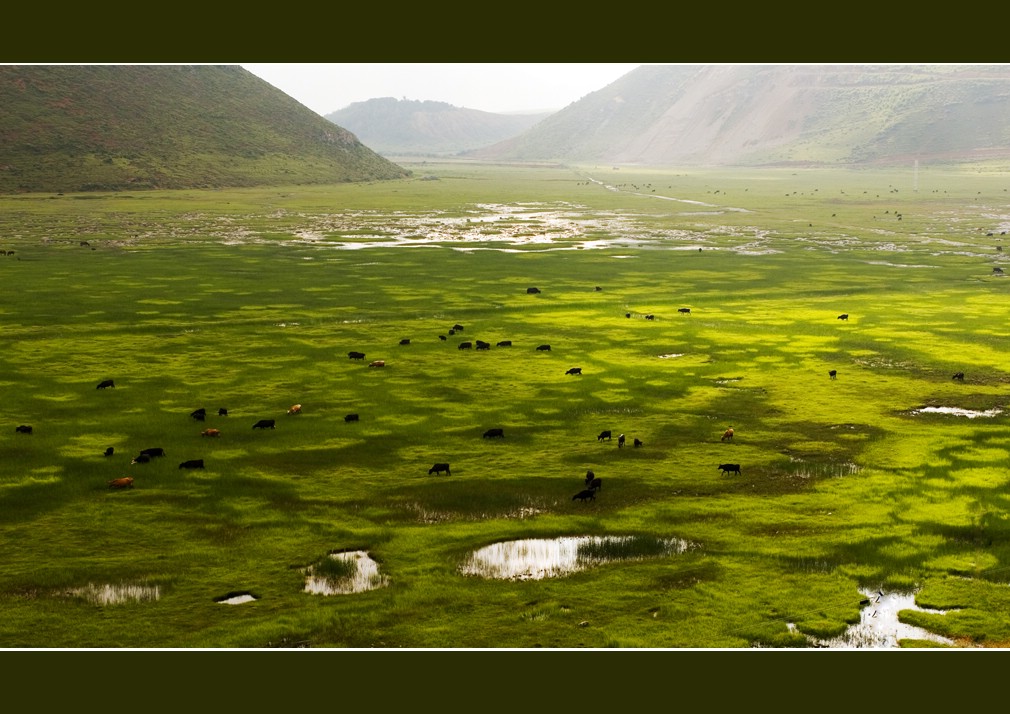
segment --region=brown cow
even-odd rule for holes
[[[219,437],[221,432],[217,429],[210,428],[201,432],[201,436],[208,437]]]
[[[377,360],[370,362],[368,366],[371,367],[384,367],[385,365],[385,361],[383,360]]]
[[[129,488],[133,488],[134,479],[131,477],[115,478],[107,483],[110,488],[116,489]]]
[[[296,414],[300,414],[302,410],[302,404],[296,404],[291,406],[287,412],[288,415]]]
[[[721,441],[727,441],[732,440],[734,435],[734,431],[732,427],[729,427],[724,433],[721,438]]]

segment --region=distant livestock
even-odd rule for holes
[[[492,428],[485,431],[482,438],[504,438],[503,428]]]
[[[385,360],[376,360],[369,363],[368,367],[373,368],[381,368],[385,366]]]
[[[530,287],[526,289],[527,294],[537,294],[541,293],[541,289],[534,287]]]
[[[551,346],[548,344],[543,344],[536,347],[536,351],[551,351]]]
[[[462,331],[464,330],[464,326],[460,324],[456,324],[455,323],[452,329],[453,330],[457,332]]]
[[[499,347],[505,347],[512,346],[512,341],[510,340],[502,340],[497,343],[498,348]]]
[[[185,461],[179,464],[179,469],[204,469],[204,459],[194,459]]]
[[[148,463],[150,462],[151,458],[148,454],[141,453],[136,457],[131,460],[131,464]]]
[[[206,408],[200,408],[194,411],[189,415],[193,418],[199,421],[204,421],[206,416]]]
[[[490,343],[480,340],[475,340],[475,350],[489,350],[491,346]]]
[[[643,317],[647,320],[654,320],[655,318],[656,317],[652,314],[647,314]]]
[[[626,440],[625,436],[623,433],[619,435],[618,440],[618,444],[619,448],[623,448],[625,444]]]
[[[447,339],[448,338],[444,335],[439,335],[439,340],[442,341],[446,341]]]
[[[293,404],[287,411],[287,415],[293,415],[300,414],[302,410],[302,404]]]
[[[114,453],[114,447],[108,447],[104,452],[104,456],[109,457],[107,456],[112,456]]]
[[[131,477],[115,478],[108,482],[108,487],[114,489],[133,488],[134,479]]]
[[[435,463],[428,471],[429,475],[433,474],[437,475],[443,472],[447,475],[451,475],[449,463]]]
[[[219,437],[221,433],[218,429],[212,429],[207,429],[201,432],[201,436],[208,437]]]
[[[732,427],[726,429],[721,438],[721,441],[728,441],[732,440],[734,435],[734,431]]]
[[[598,436],[598,441],[607,440],[611,440],[612,434],[611,430],[603,430]]]
[[[837,370],[832,369],[828,372],[830,380],[831,379],[836,379],[837,374]]]
[[[400,345],[410,345],[411,341],[410,339],[401,339],[399,342]]]
[[[962,372],[956,372],[952,377],[953,380],[962,381],[963,383],[964,379],[964,373]]]
[[[692,309],[688,308],[680,308],[679,307],[678,312],[682,314],[690,314]]]
[[[114,381],[115,380],[109,379],[100,382],[95,389],[115,388]]]
[[[161,457],[165,456],[165,450],[161,447],[151,447],[140,451],[140,455],[145,455],[151,457]]]
[[[20,425],[15,428],[15,433],[32,434],[33,430],[32,426],[28,425]]]
[[[591,489],[585,489],[574,495],[572,498],[573,501],[578,500],[584,502],[587,500],[595,500],[596,491]]]
[[[255,429],[267,429],[265,428],[274,429],[275,427],[275,419],[261,419],[254,424],[252,428]]]
[[[638,448],[639,447],[643,446],[643,442],[639,439],[636,437],[633,442],[634,447]]]
[[[359,422],[359,415],[356,413],[353,413],[345,415],[344,420],[346,422]]]
[[[473,347],[473,343],[470,341],[465,341],[458,344],[458,349],[461,350],[470,349]]]
[[[845,321],[847,321],[849,316],[846,312],[842,314],[838,315],[837,319]]]
[[[567,370],[565,374],[568,375],[582,375],[582,367],[574,367]]]
[[[228,409],[224,408],[219,408],[218,413],[219,416],[228,416]]]
[[[588,490],[600,490],[602,487],[602,480],[598,477],[587,481],[586,485]]]
[[[741,469],[740,464],[733,464],[728,463],[724,464],[720,464],[717,469],[721,470],[724,474],[731,472],[741,474]]]
[[[363,360],[365,357],[365,353],[353,351],[349,351],[348,354],[349,359],[356,360]]]

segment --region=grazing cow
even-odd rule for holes
[[[489,350],[491,346],[490,343],[479,340],[474,341],[476,345],[475,350]]]
[[[410,339],[404,338],[406,339],[401,339],[399,342],[400,345],[409,345],[411,341]]]
[[[204,459],[194,459],[185,461],[179,464],[179,469],[204,469]]]
[[[302,410],[302,404],[293,404],[287,411],[287,415],[293,415],[300,414]]]
[[[274,429],[275,427],[275,419],[261,419],[253,425],[252,429],[267,429],[265,428]]]
[[[199,421],[204,421],[206,414],[206,408],[200,408],[194,411],[189,415],[193,418]]]
[[[460,350],[471,349],[473,345],[474,344],[470,341],[465,341],[458,344],[458,349]]]
[[[376,360],[369,363],[368,367],[380,368],[385,366],[385,360]]]
[[[446,341],[447,339],[448,338],[444,335],[439,335],[440,342],[441,341]]]
[[[587,485],[592,482],[592,481],[595,477],[595,473],[591,470],[587,470],[585,481]]]
[[[163,457],[165,453],[164,449],[160,447],[151,447],[140,451],[140,455],[146,455],[150,457]]]
[[[730,427],[724,432],[721,438],[721,441],[728,441],[732,440],[734,435],[734,431],[732,427]]]
[[[611,440],[612,435],[611,430],[603,430],[598,436],[598,441],[607,440]]]
[[[692,309],[688,308],[680,308],[679,307],[678,312],[682,314],[690,314]]]
[[[356,360],[363,360],[365,357],[365,353],[353,351],[348,352],[349,359]]]
[[[595,496],[596,494],[595,490],[589,489],[585,489],[574,495],[572,498],[573,501],[578,500],[584,502],[587,500],[595,500]]]
[[[20,425],[16,427],[15,432],[17,433],[32,434],[33,430],[32,426],[28,425]]]
[[[503,428],[492,428],[485,431],[482,438],[504,438]]]
[[[732,472],[740,474],[741,472],[740,464],[733,464],[728,463],[724,464],[720,464],[717,469],[721,470],[724,474]]]
[[[133,488],[134,479],[131,477],[115,478],[108,482],[108,487],[114,489]]]
[[[602,287],[598,286],[596,286],[594,290],[595,292],[599,292],[603,290]]]
[[[526,289],[527,294],[537,294],[541,293],[540,289],[539,289],[535,287],[530,287]]]
[[[146,463],[150,462],[151,457],[147,454],[141,453],[136,457],[131,460],[131,464]]]
[[[838,316],[837,319],[845,321],[847,321],[849,316],[847,313],[843,313]]]
[[[831,369],[828,374],[830,379],[836,379],[837,374],[837,370]]]
[[[107,456],[112,456],[114,453],[114,447],[108,447],[104,452],[104,456],[109,457]]]
[[[994,267],[991,271],[995,274],[1003,274],[1004,271],[999,267]]]
[[[655,319],[653,314],[647,314],[644,316],[646,320],[653,320]]]
[[[108,379],[100,382],[97,386],[96,389],[116,388],[112,379]]]
[[[639,439],[636,436],[633,443],[634,447],[639,447],[643,446],[643,442]]]
[[[631,319],[631,313],[626,313],[625,317]]]
[[[436,463],[429,469],[428,473],[429,475],[433,474],[438,475],[444,471],[447,475],[451,475],[449,463]]]
[[[453,329],[449,329],[448,331],[448,335],[450,336],[454,335],[456,331]]]
[[[587,481],[587,488],[594,491],[602,489],[602,480],[599,478],[594,478]]]
[[[619,435],[618,440],[618,444],[619,448],[622,448],[625,444],[626,438],[625,440],[625,436],[623,433]]]
[[[224,408],[219,408],[218,413],[219,416],[228,416],[228,409]]]
[[[952,377],[952,379],[959,381],[964,381],[964,373],[962,372],[956,372]]]
[[[512,341],[510,340],[502,340],[497,343],[498,348],[499,347],[505,347],[512,346]]]
[[[344,420],[346,422],[359,422],[359,414],[355,413],[345,415]]]
[[[201,432],[201,436],[208,437],[219,437],[221,432],[217,429],[210,428]]]
[[[454,325],[452,329],[457,332],[463,331],[464,329],[463,325],[457,323],[457,324]]]
[[[582,367],[574,367],[567,370],[565,374],[568,375],[582,375]]]
[[[536,351],[551,351],[551,346],[548,344],[543,344],[536,347]]]

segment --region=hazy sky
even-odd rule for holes
[[[241,64],[245,68],[321,115],[332,113],[356,102],[385,97],[400,99],[440,101],[460,107],[498,113],[558,110],[594,91],[599,90],[636,68],[639,64],[593,63],[554,63],[550,64],[490,63],[477,64],[393,63],[289,64]]]

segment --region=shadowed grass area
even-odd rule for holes
[[[442,181],[233,191],[3,197],[0,273],[0,506],[0,644],[9,647],[267,647],[293,643],[324,647],[801,647],[858,623],[862,589],[917,590],[930,607],[960,608],[943,617],[921,612],[908,617],[964,644],[1007,641],[999,613],[1010,604],[1010,534],[1006,522],[1006,345],[995,314],[1008,285],[992,273],[1006,174],[937,169],[917,192],[887,190],[908,178],[900,172],[638,173],[677,201],[588,186],[576,171],[446,164],[425,167]],[[610,562],[555,580],[492,582],[458,573],[470,553],[495,542],[584,535],[612,536]],[[324,553],[367,549],[387,586],[335,599],[305,594],[303,569]],[[159,586],[158,600],[101,605],[64,594],[90,585]],[[674,557],[635,559],[669,538],[694,544]],[[602,481],[592,500],[575,500],[589,470]],[[929,405],[988,413],[976,418],[918,411]],[[256,601],[224,607],[214,597],[254,591]],[[518,216],[534,207],[572,229],[553,233],[553,221]],[[130,463],[150,446],[164,448],[165,457]],[[110,479],[132,476],[133,489],[109,489]],[[378,241],[422,239],[426,245],[378,246]],[[435,463],[450,463],[451,473],[428,474]],[[488,350],[457,348],[481,339]]]

